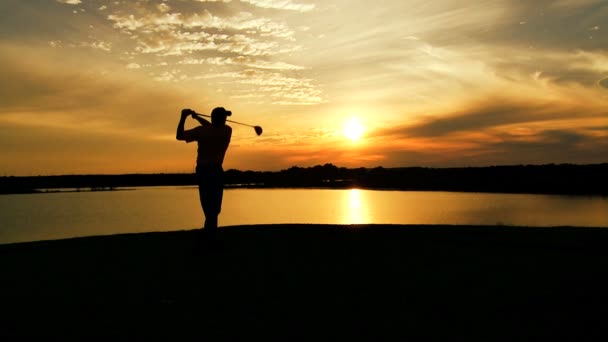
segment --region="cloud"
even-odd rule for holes
[[[313,10],[315,8],[315,4],[307,4],[295,3],[290,0],[240,0],[240,2],[252,5],[256,7],[268,9],[272,9],[287,10],[305,12]],[[201,2],[219,2],[228,3],[232,2],[232,0],[195,0]]]
[[[601,51],[608,43],[608,37],[591,33],[589,29],[602,24],[608,14],[608,3],[601,0],[589,0],[579,1],[567,0],[565,1],[543,1],[507,2],[502,16],[496,19],[495,23],[487,29],[476,32],[471,32],[471,38],[479,40],[485,44],[516,46],[545,50],[562,51],[576,50]],[[526,21],[526,25],[514,25],[522,20]]]
[[[606,162],[605,151],[608,147],[608,136],[596,137],[589,135],[581,134],[570,130],[544,132],[536,136],[534,141],[523,140],[518,137],[505,137],[501,140],[472,144],[460,147],[444,145],[440,147],[433,147],[413,149],[390,147],[376,150],[384,156],[382,165],[390,167],[414,166],[461,167],[497,165],[532,164],[567,163],[594,164],[600,162]]]
[[[151,12],[139,17],[132,14],[126,15],[114,14],[108,15],[107,19],[113,22],[114,27],[131,31],[135,31],[141,28],[144,33],[148,33],[168,31],[173,31],[177,29],[210,29],[244,31],[255,30],[255,33],[259,33],[263,36],[270,36],[280,38],[288,38],[293,35],[293,31],[287,28],[284,24],[278,23],[266,18],[256,18],[250,13],[244,12],[228,17],[221,17],[213,15],[209,10],[205,9],[201,14],[195,13],[188,15],[184,15],[181,13],[166,13],[160,14]]]
[[[315,8],[315,4],[307,4],[295,3],[289,0],[242,0],[240,1],[246,3],[262,8],[278,9],[285,10],[289,10],[303,12],[311,11]]]
[[[558,8],[569,8],[569,9],[577,7],[587,7],[593,5],[601,4],[604,0],[557,0],[550,4],[550,6]]]
[[[60,3],[72,5],[76,5],[82,3],[82,1],[80,0],[55,0]]]
[[[270,103],[280,105],[311,105],[325,102],[320,90],[314,85],[312,79],[297,78],[285,76],[279,73],[262,70],[247,69],[239,72],[231,72],[211,74],[207,74],[196,77],[202,79],[230,79],[229,83],[233,85],[236,84],[245,85],[254,91],[246,90],[242,92],[249,98],[258,97],[256,98],[264,99],[263,103]],[[235,94],[233,98],[243,98],[242,94]]]
[[[380,129],[369,133],[369,139],[374,142],[377,151],[386,156],[387,165],[469,166],[482,165],[513,164],[563,163],[595,163],[607,160],[600,151],[605,151],[608,147],[608,131],[606,130],[608,111],[601,101],[584,104],[573,102],[569,99],[549,101],[519,98],[501,97],[497,96],[465,105],[459,110],[447,111],[424,117],[412,123],[390,128]]]
[[[421,137],[430,138],[437,138],[446,137],[457,133],[476,132],[489,132],[493,129],[517,125],[527,126],[545,122],[558,122],[562,120],[581,120],[605,117],[608,113],[607,109],[600,107],[588,107],[577,105],[567,102],[556,102],[515,100],[506,98],[498,97],[470,105],[465,109],[456,112],[440,113],[435,116],[423,119],[416,123],[388,129],[375,133],[379,136]]]
[[[608,13],[608,2],[601,1],[563,1],[558,5],[553,1],[486,1],[469,5],[444,1],[439,1],[414,11],[406,11],[405,7],[411,7],[410,3],[391,3],[381,9],[374,9],[374,13],[385,19],[383,26],[374,26],[374,30],[362,30],[364,18],[357,24],[344,25],[351,34],[339,35],[341,40],[337,42],[325,42],[334,55],[340,55],[343,63],[349,66],[374,68],[375,75],[382,75],[384,66],[394,65],[400,76],[418,84],[412,91],[429,86],[433,91],[442,86],[426,75],[443,74],[445,82],[455,89],[468,84],[485,83],[498,79],[529,83],[531,75],[540,71],[545,82],[567,84],[575,83],[586,87],[593,86],[608,73],[605,48],[608,44],[608,36],[600,33]],[[406,13],[400,22],[391,13]],[[406,40],[402,37],[416,37]]]
[[[94,41],[89,43],[85,42],[81,43],[80,46],[88,47],[101,50],[108,52],[111,51],[112,44],[108,42],[100,41]]]
[[[585,164],[602,162],[606,162],[605,150],[608,149],[608,131],[596,129],[567,128],[540,130],[523,134],[516,129],[512,131],[486,131],[470,132],[438,137],[392,136],[392,143],[388,143],[384,146],[376,144],[373,151],[384,156],[383,166],[424,166],[453,167],[526,164],[569,163],[581,163]]]
[[[157,5],[157,8],[160,12],[165,13],[169,11],[171,9],[170,6],[165,3],[162,3]]]
[[[321,92],[313,80],[293,72],[309,70],[311,68],[282,60],[283,56],[301,51],[301,46],[296,43],[296,34],[303,31],[302,24],[293,30],[284,20],[277,20],[273,17],[265,17],[260,14],[273,12],[256,10],[258,13],[239,11],[242,6],[278,10],[305,12],[313,9],[315,5],[306,5],[283,0],[279,1],[241,1],[239,9],[229,9],[219,1],[203,2],[218,4],[213,6],[207,5],[201,9],[179,3],[172,3],[170,8],[152,6],[146,7],[142,6],[134,7],[130,11],[113,9],[106,17],[111,26],[126,39],[114,45],[124,47],[130,63],[160,66],[161,61],[168,67],[163,70],[151,70],[149,74],[155,81],[164,82],[193,81],[204,79],[218,81],[215,85],[207,84],[220,90],[223,81],[217,75],[237,75],[237,87],[231,86],[229,98],[254,98],[249,94],[255,94],[267,104],[317,104],[325,101],[321,96]],[[251,72],[255,70],[272,72],[274,73]],[[204,77],[200,77],[201,71],[202,65]],[[275,86],[273,90],[268,89],[269,85]]]
[[[63,40],[52,40],[48,42],[49,46],[53,48],[61,48],[65,45],[72,48],[77,47],[83,47],[110,52],[112,49],[112,43],[104,41],[99,40],[89,41],[90,42],[83,41],[75,44],[75,43],[64,44]]]
[[[506,79],[516,80],[528,84],[530,75],[534,80],[559,85],[575,84],[586,87],[594,86],[608,71],[608,57],[603,53],[579,50],[573,51],[555,51],[533,50],[528,51],[524,54],[518,54],[514,56],[503,57],[513,53],[514,49],[504,48],[497,48],[492,56],[485,57],[485,62],[500,76]]]
[[[106,17],[112,22],[114,27],[126,34],[135,37],[137,45],[134,50],[138,53],[148,54],[152,53],[161,56],[171,56],[203,51],[214,51],[220,53],[230,53],[253,56],[266,56],[296,51],[299,47],[282,44],[273,39],[293,41],[294,32],[285,25],[265,18],[256,18],[250,13],[242,12],[233,16],[223,17],[215,16],[205,8],[201,14],[197,13],[186,15],[179,13],[157,13],[151,12],[141,16],[136,16],[132,14],[111,14]]]
[[[512,164],[516,163],[525,164],[560,163],[576,163],[587,164],[607,160],[603,151],[608,150],[608,135],[600,136],[599,137],[581,133],[574,130],[549,130],[541,133],[536,136],[534,141],[530,141],[513,138],[491,143],[484,145],[478,149],[484,154],[476,156],[476,164],[490,163],[495,164]]]
[[[131,31],[137,30],[139,28],[144,26],[146,24],[142,20],[136,19],[134,15],[130,14],[125,16],[120,16],[112,14],[108,15],[107,19],[114,22],[114,27],[121,29],[125,29]]]
[[[219,57],[199,59],[187,58],[178,62],[178,64],[189,65],[198,65],[202,64],[217,65],[237,65],[252,68],[272,70],[302,70],[306,69],[305,67],[282,62],[272,62],[260,60],[250,57],[240,56],[236,58],[231,58]]]

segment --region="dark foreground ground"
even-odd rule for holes
[[[219,245],[195,244],[197,231],[135,234],[6,245],[0,245],[0,337],[55,337],[84,340],[90,337],[183,340],[345,340],[395,340],[440,338],[444,340],[514,341],[535,340],[604,340],[608,331],[608,229],[437,226],[353,226],[275,225],[224,228]]]

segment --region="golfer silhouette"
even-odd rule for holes
[[[222,166],[224,158],[230,142],[232,133],[232,128],[226,124],[226,117],[233,114],[222,107],[213,108],[210,122],[198,115],[192,109],[182,109],[175,139],[189,143],[194,141],[198,143],[196,174],[199,190],[200,203],[205,217],[204,232],[211,237],[216,236],[218,225],[218,217],[221,211],[224,183],[223,177],[224,173]],[[188,115],[197,120],[201,125],[189,130],[183,129]]]

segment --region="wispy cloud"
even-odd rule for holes
[[[321,95],[321,91],[314,85],[312,80],[285,76],[279,73],[262,70],[247,69],[239,72],[231,72],[201,75],[196,77],[202,79],[214,79],[225,80],[231,84],[247,85],[247,89],[255,89],[255,92],[242,91],[250,98],[256,98],[264,99],[261,103],[277,104],[284,105],[309,105],[322,103],[324,100]],[[241,94],[236,94],[234,98],[243,98]]]
[[[151,56],[164,62],[168,68],[172,65],[184,65],[190,68],[173,68],[152,73],[155,81],[170,82],[201,79],[192,71],[201,68],[210,69],[216,66],[220,66],[227,70],[223,74],[247,75],[247,79],[240,79],[236,82],[242,87],[251,87],[235,91],[234,98],[239,98],[239,92],[256,93],[261,97],[271,96],[273,104],[314,104],[322,102],[321,92],[312,79],[278,74],[284,72],[303,71],[311,68],[281,60],[283,56],[302,50],[295,40],[297,29],[293,29],[283,22],[245,12],[226,15],[215,15],[207,8],[192,12],[173,12],[173,7],[167,6],[153,10],[140,9],[138,14],[119,11],[114,11],[106,17],[113,27],[126,36],[131,38],[125,42],[135,44],[127,53],[131,56],[128,65],[159,65],[139,61],[148,60]],[[303,5],[288,1],[245,1],[247,4],[262,8],[287,10],[303,12],[313,9],[315,5]],[[259,86],[270,82],[278,87],[274,92],[260,91]],[[276,73],[252,72],[251,69],[268,70]],[[205,75],[214,74],[207,71]],[[204,77],[208,79],[217,77]]]
[[[56,0],[57,2],[65,4],[74,5],[80,4],[83,2],[80,0]]]
[[[265,8],[277,9],[286,10],[290,10],[304,12],[313,10],[316,6],[313,4],[309,4],[295,3],[289,0],[241,0],[242,2],[251,4],[258,7]]]
[[[316,6],[314,4],[310,4],[296,3],[291,0],[240,0],[243,3],[249,4],[261,8],[272,9],[287,10],[304,12],[313,10]],[[233,0],[194,0],[200,2],[218,2],[229,3]],[[234,2],[240,1],[236,0]]]
[[[240,56],[236,58],[232,58],[218,57],[201,59],[187,58],[178,62],[178,64],[191,65],[209,64],[210,65],[240,65],[252,68],[275,70],[302,70],[306,69],[305,67],[283,62],[274,62],[259,60],[250,57]]]
[[[274,22],[270,19],[260,18],[255,18],[252,14],[244,12],[228,17],[215,16],[205,9],[202,14],[195,13],[188,16],[178,13],[160,13],[151,12],[139,17],[130,14],[126,15],[112,14],[107,17],[115,27],[130,35],[137,34],[141,35],[138,40],[148,45],[158,41],[165,47],[159,51],[169,50],[177,54],[181,49],[172,47],[185,41],[196,42],[200,44],[213,46],[218,41],[225,41],[245,45],[260,45],[263,37],[293,40],[293,31],[283,24]],[[226,33],[220,34],[211,34],[206,30],[218,30]],[[238,52],[257,49],[249,49],[237,46]],[[277,44],[266,42],[266,47],[273,47]],[[275,50],[268,50],[266,54],[277,51]]]

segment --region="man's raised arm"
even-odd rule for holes
[[[202,117],[196,114],[198,113],[192,112],[192,118],[197,120],[202,126],[211,125],[211,122],[210,122]]]
[[[184,109],[181,111],[181,115],[180,120],[177,127],[176,138],[176,139],[181,141],[185,140],[184,133],[185,120],[193,111],[189,109]]]

